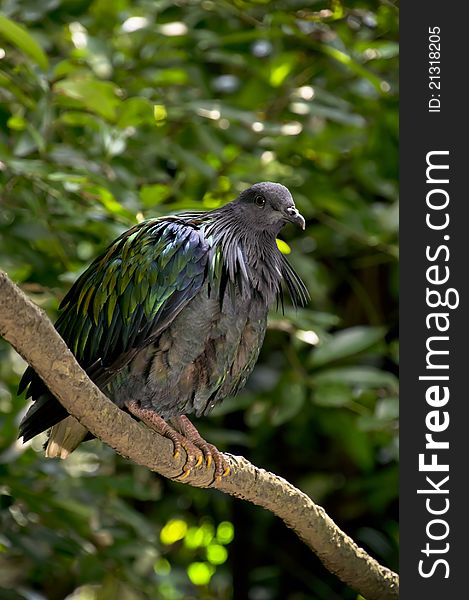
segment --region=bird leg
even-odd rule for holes
[[[215,478],[219,479],[223,476],[227,476],[230,472],[230,468],[228,463],[221,452],[213,445],[204,440],[196,428],[188,418],[187,416],[181,415],[171,419],[171,424],[188,440],[195,446],[200,449],[203,453],[207,466],[209,468],[213,460],[215,468]]]
[[[194,467],[198,467],[202,464],[204,457],[203,449],[182,434],[177,431],[161,417],[152,410],[143,408],[135,401],[131,401],[125,405],[130,413],[137,417],[149,427],[172,441],[174,446],[174,457],[176,458],[180,455],[182,447],[186,451],[187,459],[183,469],[183,474],[181,480],[186,478]]]

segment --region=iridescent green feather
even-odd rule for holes
[[[126,356],[130,359],[138,347],[143,347],[159,330],[163,330],[180,310],[198,291],[203,284],[206,272],[206,265],[210,247],[203,234],[190,224],[170,218],[149,220],[134,227],[119,238],[79,277],[62,302],[60,316],[55,326],[83,367],[91,370],[94,380],[102,384],[103,373],[112,373],[112,364],[117,361],[119,365],[125,364]],[[31,369],[25,377],[25,384],[34,382],[35,376]],[[34,386],[38,387],[42,384],[35,379]]]

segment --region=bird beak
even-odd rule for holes
[[[293,206],[286,208],[286,215],[287,221],[294,223],[298,225],[304,230],[305,228],[305,220],[304,218],[294,206]]]

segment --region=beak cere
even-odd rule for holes
[[[305,220],[304,218],[294,206],[293,206],[286,208],[287,217],[288,221],[294,223],[298,225],[304,230],[305,228]]]

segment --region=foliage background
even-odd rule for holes
[[[258,365],[245,390],[198,426],[221,449],[240,454],[291,481],[318,501],[348,534],[386,565],[397,568],[397,180],[397,7],[387,0],[340,1],[88,0],[3,0],[0,18],[0,265],[54,319],[59,300],[79,273],[115,236],[139,220],[191,207],[212,208],[229,200],[250,183],[271,179],[289,186],[308,225],[305,233],[285,228],[282,247],[307,283],[312,299],[307,309],[272,313],[268,334]],[[122,459],[97,441],[86,443],[64,463],[43,459],[40,439],[25,447],[16,441],[17,425],[28,403],[14,393],[24,362],[0,339],[0,596],[5,599],[186,599],[319,600],[354,599],[357,595],[328,573],[293,534],[267,512],[221,494],[168,482]]]

